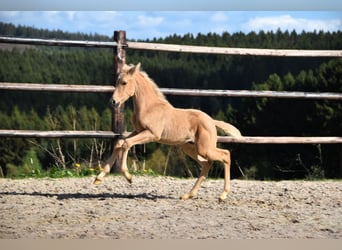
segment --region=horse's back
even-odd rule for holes
[[[198,135],[202,133],[206,133],[211,135],[209,136],[213,136],[216,140],[217,131],[216,133],[216,127],[214,123],[212,118],[209,115],[202,111],[195,109],[178,109],[183,111],[184,112],[189,125],[193,130],[196,130],[196,134]]]

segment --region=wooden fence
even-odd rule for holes
[[[342,57],[342,50],[289,50],[230,48],[198,46],[176,45],[154,43],[126,42],[124,31],[114,31],[114,42],[78,41],[74,41],[20,38],[6,37],[0,37],[0,43],[7,43],[37,45],[60,46],[68,46],[106,48],[113,48],[114,61],[114,73],[113,86],[54,84],[11,83],[0,82],[0,89],[5,90],[47,91],[68,92],[82,92],[105,93],[114,91],[116,79],[126,61],[126,49],[133,49],[178,52],[218,54],[232,55],[277,56],[306,57]],[[163,93],[169,95],[215,96],[244,97],[292,98],[315,99],[342,100],[342,93],[336,93],[289,92],[279,91],[259,91],[237,90],[209,90],[160,88]],[[113,138],[121,134],[125,135],[123,128],[123,109],[119,110],[113,109],[113,126],[112,131],[43,131],[21,130],[0,130],[0,137],[28,137],[51,138]],[[239,138],[234,138],[226,136],[218,136],[219,142],[232,143],[287,144],[285,143],[298,144],[308,143],[310,144],[333,143],[342,143],[342,137],[263,137],[251,136]]]
[[[315,92],[283,91],[261,91],[239,90],[222,90],[200,89],[187,89],[165,88],[160,88],[161,92],[166,95],[193,96],[210,96],[233,97],[256,97],[279,98],[313,99],[338,100],[342,100],[342,94],[327,92]],[[45,84],[23,83],[17,83],[1,82],[0,89],[7,90],[41,91],[58,92],[79,92],[102,93],[113,93],[116,87],[107,85],[83,85],[61,84]]]

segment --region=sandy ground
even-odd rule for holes
[[[104,238],[115,239],[256,239],[284,238],[301,239],[305,238],[326,239],[342,239],[342,181],[285,181],[275,182],[232,180],[231,185],[232,191],[226,202],[219,202],[218,198],[223,186],[223,180],[206,180],[195,199],[186,201],[179,200],[179,196],[190,189],[194,183],[195,179],[181,179],[166,177],[135,176],[130,186],[122,176],[108,176],[101,186],[91,186],[92,178],[42,179],[28,179],[18,180],[0,179],[0,239],[20,238],[31,239],[77,238],[100,239]]]

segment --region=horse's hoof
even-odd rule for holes
[[[181,196],[180,197],[181,200],[187,200],[193,197],[193,195],[189,193],[187,193]]]
[[[224,192],[220,195],[219,200],[221,202],[222,202],[226,200],[227,198],[227,196],[228,192]]]
[[[102,183],[102,180],[98,179],[100,178],[95,178],[94,182],[93,183],[94,185],[98,185]]]
[[[128,173],[124,173],[124,176],[127,181],[131,184],[132,184],[132,175]]]

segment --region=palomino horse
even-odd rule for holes
[[[201,167],[200,175],[191,191],[179,197],[184,200],[194,197],[197,193],[203,181],[206,177],[208,173],[213,161],[220,161],[224,163],[224,190],[219,199],[225,200],[230,190],[230,151],[217,148],[217,132],[216,127],[223,129],[225,133],[235,137],[241,137],[239,130],[230,124],[213,119],[205,113],[194,109],[181,109],[175,108],[167,101],[154,82],[150,79],[146,73],[140,71],[140,63],[132,67],[125,65],[123,72],[119,77],[112,98],[113,104],[118,107],[131,97],[133,98],[134,111],[132,121],[135,131],[125,138],[118,140],[112,154],[101,173],[95,179],[94,184],[100,184],[103,180],[105,175],[110,172],[111,167],[119,154],[122,156],[121,170],[127,180],[131,183],[132,177],[127,168],[127,157],[129,149],[134,145],[155,142],[172,145],[179,145],[185,153],[195,160]]]

